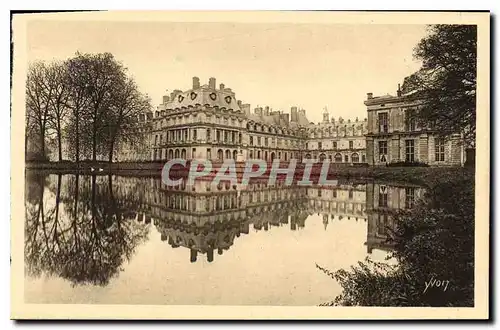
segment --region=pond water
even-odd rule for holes
[[[246,186],[215,185],[211,182],[197,181],[193,186],[166,187],[159,178],[106,175],[101,176],[63,175],[28,172],[26,179],[25,266],[25,302],[30,303],[57,303],[215,305],[316,305],[331,301],[342,290],[335,281],[316,268],[316,264],[332,271],[354,265],[368,256],[377,261],[383,261],[391,247],[385,243],[387,227],[393,226],[391,213],[398,209],[411,207],[424,191],[419,187],[387,183],[339,181],[337,186],[285,186],[280,184],[269,186],[264,183],[252,183]]]

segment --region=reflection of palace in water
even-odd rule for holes
[[[217,184],[207,181],[196,181],[194,185],[183,185],[176,187],[167,187],[157,178],[142,179],[129,177],[117,177],[112,181],[116,191],[122,192],[133,191],[140,196],[141,204],[135,219],[146,224],[152,223],[161,234],[161,238],[174,248],[188,248],[191,252],[191,262],[195,262],[200,254],[205,254],[208,261],[213,262],[215,250],[220,256],[233,245],[236,238],[243,234],[249,234],[251,228],[256,231],[267,231],[274,227],[289,226],[290,230],[299,230],[304,228],[307,217],[312,214],[321,214],[325,228],[333,221],[366,221],[368,226],[366,243],[368,254],[374,249],[389,250],[391,246],[386,243],[387,228],[394,228],[393,214],[397,209],[412,208],[416,200],[423,195],[423,188],[407,185],[382,184],[370,182],[357,184],[339,181],[337,186],[287,186],[279,182],[269,187],[266,182],[250,184],[246,186],[236,185],[232,186],[228,183]]]

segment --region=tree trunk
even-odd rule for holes
[[[78,109],[75,114],[75,123],[76,127],[75,128],[75,160],[77,164],[79,161],[79,121],[79,116]]]
[[[113,138],[110,143],[108,159],[109,163],[112,163],[113,161],[113,156],[114,146],[115,142]]]
[[[62,135],[60,121],[58,118],[57,130],[58,146],[58,156],[60,163],[62,160],[62,141],[61,133]]]
[[[45,160],[45,133],[44,135],[45,130],[42,125],[42,127],[40,130],[40,156],[42,160]]]

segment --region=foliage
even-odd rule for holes
[[[343,291],[335,300],[324,305],[335,306],[448,306],[460,307],[474,306],[474,179],[466,176],[460,178],[445,176],[436,184],[428,188],[426,199],[410,210],[399,210],[395,216],[395,229],[387,228],[389,243],[393,244],[394,249],[388,257],[397,260],[397,266],[391,266],[366,260],[348,270],[338,270],[332,273],[318,266],[323,271],[339,282]],[[425,291],[426,284],[432,280],[449,281],[446,291],[441,287],[430,287]]]
[[[431,25],[430,33],[419,42],[414,51],[415,58],[423,62],[421,69],[404,81],[402,88],[404,94],[417,93],[419,100],[423,102],[421,109],[416,113],[417,119],[425,126],[429,125],[439,132],[445,134],[449,132],[461,132],[469,143],[473,143],[475,139],[476,119],[476,86],[477,64],[477,25]]]

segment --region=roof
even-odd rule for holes
[[[171,100],[164,105],[166,110],[192,106],[201,105],[218,106],[219,108],[223,108],[242,111],[235,97],[235,94],[229,89],[211,89],[208,85],[204,85],[197,89],[192,89],[182,92],[176,94],[173,100]]]

